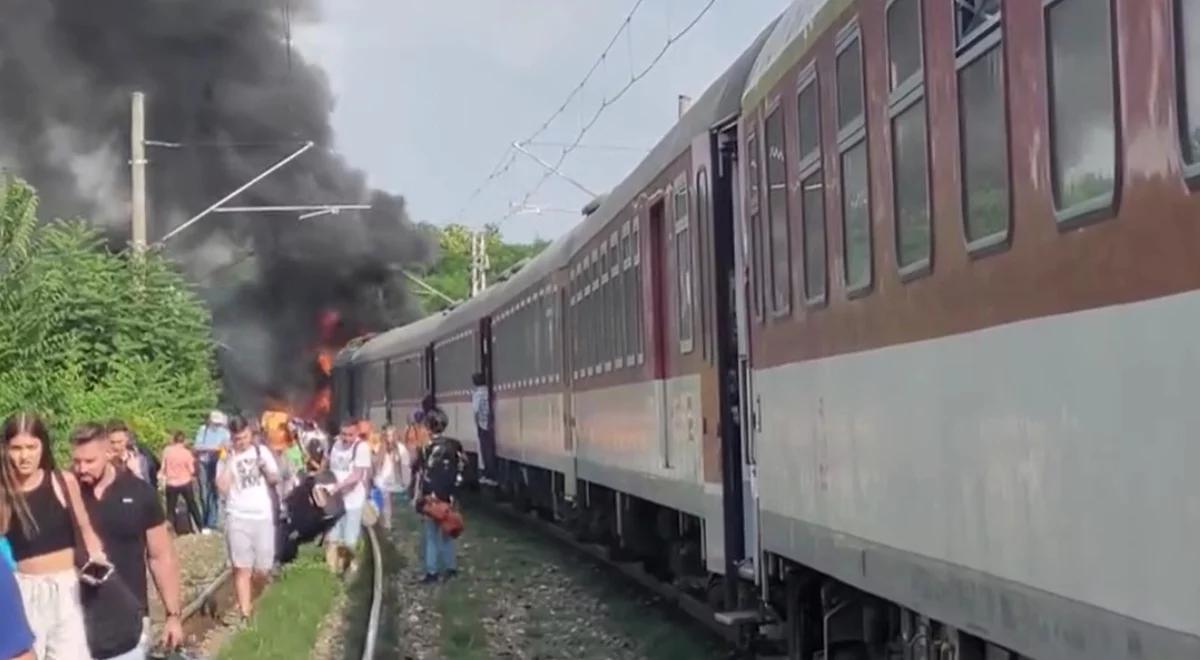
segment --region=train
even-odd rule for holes
[[[794,659],[1157,660],[1200,657],[1200,480],[1194,476],[1200,461],[1200,354],[1193,331],[1200,327],[1200,1],[1196,0],[796,0],[722,73],[625,179],[585,209],[578,224],[509,278],[443,313],[385,332],[339,353],[334,370],[334,413],[398,421],[430,393],[451,418],[449,433],[477,452],[470,402],[471,374],[485,374],[497,439],[499,493],[709,600],[724,622],[771,631]]]

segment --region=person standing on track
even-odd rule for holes
[[[195,436],[193,446],[200,468],[199,482],[201,499],[204,513],[202,524],[204,534],[217,529],[219,522],[220,497],[215,481],[218,463],[220,459],[221,450],[229,445],[229,432],[227,428],[227,419],[224,413],[214,409],[209,415],[205,424],[200,427]]]
[[[326,488],[330,493],[343,498],[344,513],[326,536],[326,559],[330,569],[336,573],[345,573],[354,564],[354,555],[361,530],[363,508],[365,504],[372,463],[370,448],[361,432],[362,426],[357,420],[351,419],[343,423],[337,438],[329,450],[327,464],[337,482]]]
[[[449,420],[441,409],[435,408],[427,412],[424,419],[433,437],[431,443],[422,449],[415,464],[418,481],[413,502],[416,509],[423,517],[425,575],[422,582],[427,584],[436,582],[440,575],[446,580],[457,575],[455,540],[442,531],[440,523],[431,515],[431,509],[439,502],[452,506],[456,505],[457,493],[462,482],[466,459],[461,443],[457,440],[443,435]]]
[[[114,603],[104,603],[102,612],[95,612],[90,616],[111,617],[105,620],[106,639],[90,641],[93,657],[117,660],[143,660],[148,650],[150,634],[147,577],[148,570],[155,583],[166,615],[162,635],[162,643],[172,649],[183,642],[181,615],[181,590],[179,565],[157,492],[152,486],[129,471],[116,468],[108,459],[111,454],[110,440],[105,428],[97,424],[83,424],[70,435],[74,472],[80,484],[88,514],[105,547],[111,556],[117,578],[125,584],[136,599],[137,612],[124,612]],[[137,626],[133,626],[128,640],[114,631],[121,630],[120,618],[131,614],[141,619],[140,636],[134,636]]]
[[[496,468],[495,437],[491,422],[491,408],[490,399],[485,377],[483,373],[477,372],[472,375],[473,388],[472,393],[472,406],[478,441],[482,466],[482,474],[479,480],[480,484],[493,486],[497,484],[495,477]]]
[[[226,498],[226,539],[230,562],[233,567],[235,589],[242,623],[252,615],[252,578],[255,574],[264,581],[274,567],[276,537],[273,525],[275,506],[271,491],[279,479],[279,469],[272,454],[267,448],[254,443],[253,431],[244,418],[235,415],[230,421],[231,449],[218,465],[216,480],[217,487]]]
[[[175,531],[176,535],[184,535],[201,529],[203,519],[196,500],[193,483],[196,477],[196,464],[195,455],[185,446],[186,436],[180,431],[174,431],[170,444],[165,447],[162,454],[160,481],[164,486],[167,511],[174,522],[179,499],[182,497],[188,512],[189,525],[180,528],[176,526]]]

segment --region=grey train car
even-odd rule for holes
[[[795,659],[1163,660],[1200,658],[1200,483],[1198,479],[1200,362],[1191,321],[1200,321],[1200,0],[797,0],[730,66],[629,175],[569,232],[511,278],[448,312],[381,335],[338,359],[335,400],[341,412],[396,419],[429,392],[451,416],[453,433],[476,451],[470,411],[470,374],[485,373],[497,431],[502,495],[562,523],[753,624],[771,624]]]

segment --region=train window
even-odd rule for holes
[[[677,271],[678,337],[680,352],[687,353],[693,350],[694,336],[693,284],[692,275],[693,260],[690,225],[687,181],[676,181],[673,197],[674,217],[675,262]]]
[[[616,343],[614,353],[617,367],[620,368],[626,365],[627,345],[627,331],[628,323],[626,313],[628,308],[625,301],[626,295],[626,286],[625,282],[628,278],[629,260],[629,227],[627,221],[621,227],[619,236],[614,233],[614,239],[617,243],[617,250],[618,258],[615,262],[613,270],[615,280],[614,289],[615,299],[613,313],[616,323],[616,330],[615,335]]]
[[[1001,0],[950,0],[954,7],[955,19],[956,44],[959,54],[973,45],[976,39],[981,37],[999,25],[1001,12]]]
[[[593,288],[590,256],[585,255],[583,265],[582,275],[584,283],[583,298],[581,302],[583,321],[580,329],[582,348],[582,356],[580,368],[585,377],[591,374],[594,328],[592,309]]]
[[[607,242],[603,242],[600,248],[600,258],[598,265],[597,280],[600,288],[597,296],[598,316],[597,321],[600,334],[598,345],[599,345],[598,366],[603,369],[611,368],[609,320],[609,296],[608,251]]]
[[[928,270],[931,248],[929,200],[927,137],[923,71],[920,3],[916,0],[892,0],[887,7],[887,36],[889,59],[889,114],[891,121],[893,197],[897,262],[903,275],[907,276]]]
[[[1188,172],[1189,176],[1200,176],[1200,0],[1177,0],[1176,8],[1178,78],[1181,84],[1180,97],[1180,123],[1184,160],[1189,165]]]
[[[922,38],[920,4],[919,0],[891,0],[886,11],[886,23],[889,58],[889,88],[891,92],[896,92],[905,86],[919,81],[922,73]]]
[[[1060,221],[1070,220],[1111,206],[1116,176],[1116,138],[1112,60],[1113,37],[1111,27],[1111,6],[1108,0],[1047,0],[1045,13],[1050,95],[1052,173],[1054,197]]]
[[[755,135],[750,135],[747,140],[748,162],[748,208],[751,245],[750,249],[753,311],[756,318],[761,319],[765,305],[765,279],[763,275],[762,242],[763,235],[761,223],[759,176],[759,164],[758,143]]]
[[[769,232],[768,244],[771,279],[771,309],[774,314],[781,315],[790,311],[791,279],[790,237],[787,200],[788,194],[783,106],[781,102],[767,117],[765,123],[766,172],[767,180],[767,225]]]
[[[640,217],[634,217],[631,240],[633,255],[633,269],[632,294],[629,299],[633,309],[631,317],[635,326],[632,335],[634,342],[634,352],[638,364],[642,364],[644,360],[644,326],[642,296],[642,273],[640,255]]]
[[[844,239],[844,272],[847,289],[852,292],[864,289],[870,285],[872,276],[870,222],[868,193],[867,150],[865,138],[843,153],[841,159],[843,231]]]
[[[824,189],[821,170],[817,170],[802,182],[802,211],[805,260],[805,290],[806,300],[813,305],[824,301],[826,294],[826,246],[824,200]]]
[[[861,42],[856,35],[840,47],[836,62],[836,69],[838,88],[837,98],[839,131],[851,128],[856,122],[861,121],[864,113]]]
[[[826,247],[820,129],[820,93],[819,78],[814,64],[801,74],[797,101],[800,154],[799,170],[801,181],[801,228],[803,243],[804,296],[807,304],[819,304],[824,302],[826,293]]]
[[[710,308],[709,298],[712,294],[712,284],[709,279],[710,261],[713,257],[711,240],[712,230],[709,220],[709,198],[707,169],[701,167],[696,176],[695,198],[698,235],[698,267],[699,272],[696,285],[698,296],[698,311],[701,349],[704,359],[708,360],[713,353],[711,345],[714,328],[710,326],[709,312]]]
[[[931,248],[925,102],[920,99],[896,115],[892,122],[893,163],[895,212],[897,228],[897,245],[898,263],[903,272],[929,263]]]
[[[1003,243],[1007,239],[1010,225],[1008,154],[1005,108],[1002,38],[997,5],[984,28],[974,27],[976,35],[982,28],[990,31],[976,40],[971,48],[962,51],[958,63],[958,92],[964,228],[969,247],[973,250]]]
[[[820,133],[819,88],[816,74],[814,69],[809,75],[811,76],[803,85],[798,95],[798,119],[799,157],[800,168],[803,169],[820,156]]]
[[[841,203],[843,230],[843,272],[847,289],[851,295],[867,290],[872,282],[872,263],[868,161],[863,94],[861,40],[857,26],[850,26],[840,37],[836,59],[837,88],[838,144],[842,198]]]

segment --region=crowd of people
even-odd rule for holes
[[[461,443],[445,435],[447,415],[428,400],[400,428],[389,424],[377,430],[365,420],[347,419],[327,434],[315,423],[270,413],[257,420],[213,410],[190,440],[182,431],[173,432],[157,458],[122,421],[80,424],[69,436],[71,467],[56,466],[53,440],[44,421],[34,413],[17,413],[4,420],[0,445],[0,612],[0,659],[142,659],[150,652],[148,574],[155,584],[164,614],[160,644],[173,649],[182,643],[180,572],[173,538],[194,532],[223,533],[238,603],[226,622],[238,626],[253,616],[253,582],[265,581],[305,543],[321,540],[329,569],[341,575],[353,569],[362,526],[378,524],[390,528],[397,506],[409,506],[423,518],[424,573],[420,582],[433,583],[457,575],[454,540],[463,528],[456,503],[466,463]]]

